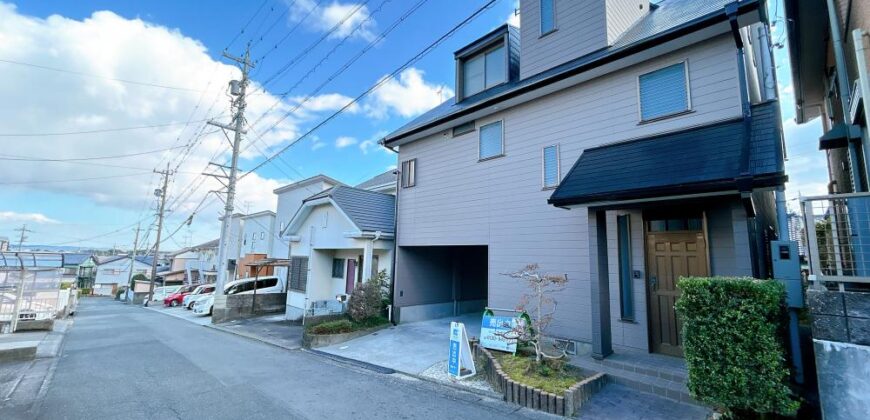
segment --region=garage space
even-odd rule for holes
[[[396,319],[400,322],[410,322],[455,316],[465,313],[481,312],[487,304],[488,274],[488,246],[400,246],[397,254],[394,299],[396,310]]]

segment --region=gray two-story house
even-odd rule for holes
[[[674,281],[682,275],[768,276],[766,241],[776,237],[774,192],[784,185],[783,146],[765,5],[758,0],[664,0],[655,4],[642,0],[521,0],[520,29],[505,24],[455,52],[456,96],[385,137],[381,143],[398,152],[400,164],[394,304],[398,321],[405,322],[479,311],[484,307],[514,309],[527,286],[504,275],[536,262],[544,272],[566,274],[568,285],[555,297],[559,304],[551,332],[559,338],[592,344],[594,355],[607,356],[612,349],[682,355],[680,331],[673,305],[679,294]]]

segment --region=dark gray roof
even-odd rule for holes
[[[129,259],[129,255],[117,255],[113,256],[97,256],[96,261],[97,265],[101,265],[124,259]],[[153,258],[152,256],[136,256],[135,258],[138,262],[150,265],[152,264]]]
[[[391,183],[396,183],[398,171],[395,169],[391,169],[361,183],[355,186],[357,188],[364,189],[368,189],[374,187],[385,185]]]
[[[753,107],[748,143],[742,119],[720,123],[698,128],[585,150],[548,201],[554,205],[563,206],[605,201],[614,201],[710,192],[733,191],[782,185],[785,181],[781,129],[778,102],[773,101]],[[744,156],[744,145],[749,148]]]
[[[728,20],[724,8],[727,4],[734,3],[734,0],[663,0],[644,17],[617,39],[614,44],[527,78],[498,86],[468,97],[457,103],[453,97],[384,137],[384,143],[388,145],[392,142],[436,124],[471,113],[501,101],[559,81],[623,57],[637,53],[657,44],[677,38],[714,23]],[[758,8],[758,0],[742,0],[740,4],[740,13],[744,13]]]
[[[319,198],[330,197],[362,232],[374,232],[379,231],[390,234],[394,234],[395,212],[395,199],[393,195],[344,186],[336,186],[306,199],[305,201],[311,201]]]

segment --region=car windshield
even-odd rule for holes
[[[202,291],[203,290],[203,286],[199,286],[191,293],[194,294],[200,294]]]

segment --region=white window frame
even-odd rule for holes
[[[505,156],[505,128],[504,119],[499,119],[481,125],[478,130],[478,139],[477,143],[478,147],[478,162],[481,162],[499,158]],[[484,128],[498,123],[502,124],[501,125],[501,152],[495,155],[487,157],[481,157],[481,139],[480,137],[482,133]]]
[[[542,160],[541,163],[542,183],[543,189],[554,189],[558,187],[560,183],[561,179],[561,168],[560,145],[558,144],[545,145],[547,146],[542,147],[541,156]],[[546,149],[551,147],[556,147],[556,179],[555,184],[551,185],[547,185],[546,180]]]
[[[552,5],[553,22],[553,26],[550,30],[545,32],[543,29],[542,0],[539,0],[538,6],[539,18],[539,38],[542,38],[557,31],[558,27],[557,18],[557,0],[552,0],[553,6]]]
[[[689,74],[689,60],[686,58],[681,60],[673,61],[637,75],[636,80],[637,108],[638,122],[642,124],[658,121],[694,112],[692,100],[691,84]],[[684,70],[684,79],[686,90],[686,109],[655,117],[648,119],[643,119],[641,95],[641,77],[677,64],[683,64]]]

